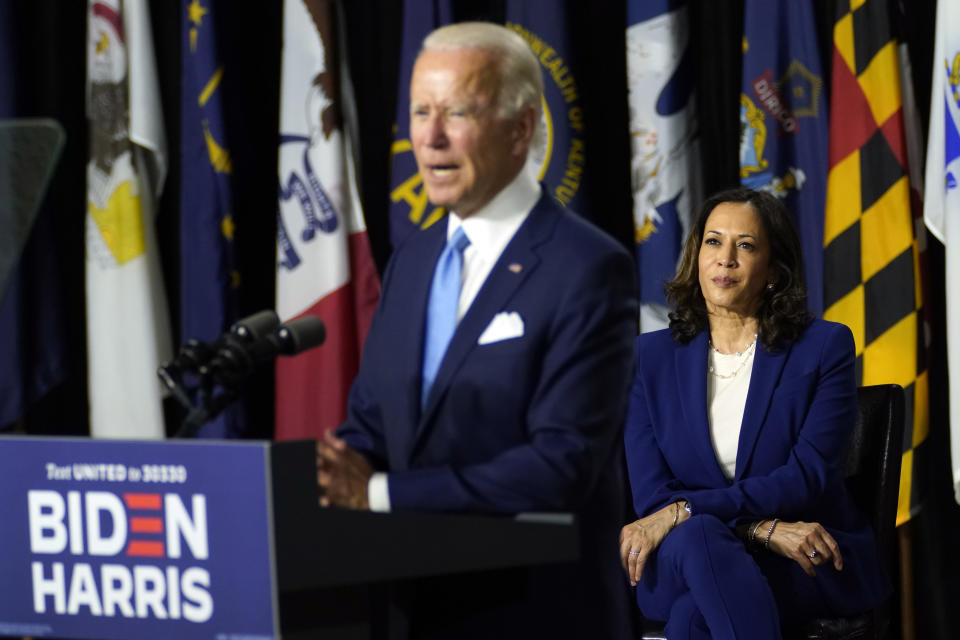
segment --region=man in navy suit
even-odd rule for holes
[[[576,637],[626,638],[629,606],[616,546],[624,501],[619,441],[633,367],[632,348],[638,313],[632,259],[615,241],[554,201],[537,182],[526,161],[539,127],[542,83],[538,61],[520,37],[502,26],[485,23],[463,23],[439,29],[426,38],[411,79],[411,142],[430,201],[451,211],[448,217],[399,246],[384,276],[382,296],[365,345],[361,368],[348,400],[348,417],[336,434],[318,443],[318,479],[325,504],[375,510],[420,510],[509,514],[527,511],[573,511],[579,515],[582,553],[577,565],[471,576],[458,584],[421,582],[417,596],[428,610],[412,622],[419,637]],[[442,314],[448,267],[456,263],[450,318]],[[446,322],[453,337],[438,340]]]

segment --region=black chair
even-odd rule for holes
[[[864,386],[858,389],[858,404],[857,419],[845,461],[847,486],[860,509],[870,517],[882,562],[892,581],[896,582],[898,571],[897,539],[895,530],[901,465],[904,422],[904,391],[898,384]],[[792,640],[847,640],[872,638],[878,640],[886,640],[897,637],[897,630],[893,628],[896,593],[888,603],[862,615],[845,618],[817,619],[809,622],[800,629],[787,631],[784,637]],[[662,623],[651,621],[643,621],[641,640],[666,640]]]

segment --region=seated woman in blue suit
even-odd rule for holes
[[[667,286],[667,296],[675,306],[668,329],[639,336],[636,345],[637,368],[625,431],[627,463],[638,520],[622,528],[621,555],[643,615],[665,621],[668,638],[779,638],[781,631],[812,617],[850,615],[877,606],[890,592],[889,582],[879,563],[870,526],[845,488],[842,462],[856,415],[855,347],[851,331],[844,325],[811,318],[807,308],[799,241],[785,207],[770,194],[735,188],[706,200],[687,239],[679,272]]]

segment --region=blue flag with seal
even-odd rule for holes
[[[215,22],[218,0],[184,0],[182,50],[182,110],[181,133],[182,173],[181,200],[181,339],[212,340],[224,332],[237,317],[239,276],[234,267],[231,180],[231,158],[225,139],[222,85],[226,72],[217,51]],[[243,412],[240,405],[234,404],[202,428],[199,437],[237,437],[243,428]]]
[[[664,283],[673,278],[693,210],[702,198],[700,159],[688,12],[687,4],[681,0],[631,0],[627,7],[627,74],[630,126],[633,211],[641,306],[640,329],[645,332],[667,328],[668,322]]]
[[[520,35],[529,45],[541,64],[544,82],[541,129],[543,133],[538,144],[532,144],[528,158],[530,167],[552,196],[568,208],[585,214],[591,210],[586,204],[583,186],[585,182],[585,120],[575,73],[577,67],[569,37],[569,22],[570,8],[567,0],[545,0],[535,3],[518,0],[506,0],[506,26]]]
[[[453,19],[451,0],[404,0],[401,51],[394,139],[391,148],[391,187],[389,211],[391,245],[396,248],[412,231],[430,226],[447,212],[444,208],[431,206],[413,154],[409,131],[409,92],[413,66],[419,53],[423,39],[436,28],[451,23]]]
[[[827,111],[812,4],[785,0],[746,0],[745,10],[743,67],[740,111],[741,129],[740,152],[740,176],[742,184],[753,189],[766,191],[780,198],[793,215],[801,242],[810,311],[819,316],[823,311],[823,256],[828,137]]]

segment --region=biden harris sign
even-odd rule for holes
[[[253,640],[279,637],[271,551],[266,445],[254,443],[136,442],[19,438],[1,438],[0,443],[0,587],[0,636],[124,639],[197,638],[220,640]]]

